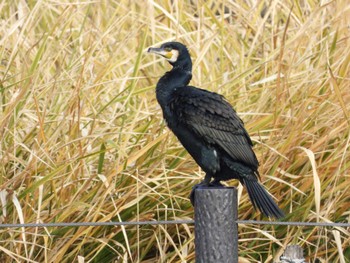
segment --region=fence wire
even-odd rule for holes
[[[169,221],[133,221],[129,222],[125,221],[121,222],[72,222],[50,223],[38,223],[0,224],[0,228],[28,228],[39,227],[37,228],[46,227],[87,227],[110,226],[130,226],[153,225],[160,225],[183,224],[194,224],[195,220],[173,220]],[[325,227],[350,227],[350,223],[344,223],[322,222],[305,222],[291,221],[287,222],[275,221],[267,221],[245,220],[236,220],[236,224],[253,225],[277,225],[292,226]]]

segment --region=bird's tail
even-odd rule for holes
[[[284,215],[283,211],[279,208],[270,195],[258,181],[259,180],[253,180],[249,178],[242,178],[242,183],[246,188],[248,192],[249,197],[254,207],[256,208],[266,216],[272,218],[274,218],[279,219],[284,217]]]

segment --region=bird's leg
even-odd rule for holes
[[[208,173],[206,173],[204,180],[198,184],[196,184],[196,185],[192,187],[192,190],[189,197],[191,202],[192,206],[194,206],[195,198],[195,190],[198,188],[209,186],[210,186],[210,182],[212,177],[212,175]]]
[[[203,181],[193,187],[196,188],[203,186],[209,186],[212,176],[211,174],[207,173],[206,174]]]

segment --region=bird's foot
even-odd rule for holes
[[[210,185],[208,186],[213,187],[226,187],[219,181],[214,180],[208,184]]]
[[[211,187],[223,187],[225,186],[221,184],[220,181],[217,181],[215,180],[209,183],[205,181],[200,182],[202,183],[197,184],[192,187],[192,190],[189,197],[192,205],[193,207],[195,203],[195,190],[197,189]]]

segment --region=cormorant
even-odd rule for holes
[[[220,181],[238,179],[246,188],[253,206],[269,217],[282,218],[284,214],[258,180],[259,176],[258,169],[259,164],[255,154],[252,149],[252,142],[246,130],[242,121],[229,103],[219,94],[188,85],[192,77],[192,63],[189,52],[185,45],[178,42],[163,43],[160,48],[149,48],[148,52],[157,54],[165,58],[173,67],[171,71],[165,73],[158,82],[156,88],[156,98],[162,109],[164,118],[168,126],[193,158],[206,174],[204,180],[193,188],[190,198],[193,205],[194,201],[194,188],[203,186],[221,185]]]

